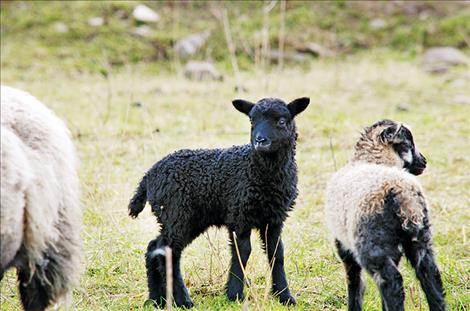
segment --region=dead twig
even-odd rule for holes
[[[280,72],[283,69],[284,63],[284,56],[285,36],[285,20],[286,4],[286,0],[281,0],[280,5],[280,21],[279,42],[279,49],[278,64],[278,68]]]
[[[165,246],[165,250],[166,270],[166,302],[167,310],[172,310],[173,298],[172,300],[173,288],[173,279],[172,258],[172,250],[169,246]]]
[[[337,171],[337,167],[336,162],[335,155],[332,142],[332,138],[333,137],[329,136],[329,145],[334,166],[334,170]]]
[[[242,270],[243,274],[243,280],[240,280],[245,283],[253,298],[256,308],[256,309],[260,310],[260,309],[258,305],[258,300],[253,290],[245,280],[246,278],[246,272],[245,268],[242,263],[241,257],[238,246],[237,241],[237,236],[235,232],[234,231],[232,232],[233,236],[233,240],[235,245],[236,251],[240,266]],[[247,299],[248,298],[245,298],[245,302]]]

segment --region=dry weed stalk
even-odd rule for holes
[[[252,288],[248,282],[245,282],[246,276],[246,272],[245,268],[242,263],[241,257],[238,246],[237,241],[237,236],[235,232],[233,230],[232,235],[233,233],[233,239],[235,246],[238,260],[242,270],[244,277],[244,279],[242,280],[247,286],[255,304],[255,306],[257,310],[261,310],[258,304],[258,299]],[[245,303],[248,301],[248,297],[245,297],[244,307],[242,308],[245,308]]]
[[[166,302],[167,310],[172,310],[173,298],[172,293],[173,295],[173,278],[172,257],[172,251],[170,247],[169,246],[165,246],[165,250],[166,272]]]

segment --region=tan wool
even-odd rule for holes
[[[377,213],[381,213],[384,206],[384,201],[388,193],[394,193],[397,199],[401,202],[399,214],[404,228],[410,223],[421,225],[424,216],[423,209],[425,202],[422,188],[416,177],[410,174],[403,169],[404,162],[389,144],[385,144],[381,140],[380,134],[387,126],[367,127],[356,144],[354,155],[348,164],[333,175],[327,186],[325,202],[325,211],[326,223],[332,233],[334,238],[338,240],[347,248],[351,250],[357,255],[356,244],[358,227],[364,217]]]

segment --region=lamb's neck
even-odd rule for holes
[[[367,152],[360,152],[356,151],[350,161],[352,163],[366,163],[381,164],[377,162],[379,161],[378,160],[374,155]]]
[[[254,164],[253,168],[258,171],[263,173],[270,172],[275,173],[282,170],[284,168],[291,165],[295,166],[295,148],[288,148],[274,153],[268,154],[261,154],[252,150],[251,152],[251,156]]]
[[[356,144],[354,154],[351,160],[350,159],[350,163],[368,163],[381,164],[380,161],[382,153],[382,148],[369,138],[363,135]]]
[[[379,146],[371,146],[368,148],[356,149],[354,154],[350,162],[351,164],[360,163],[367,163],[374,164],[391,166],[395,166],[396,162],[395,158],[384,155],[383,147]]]

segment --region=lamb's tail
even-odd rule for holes
[[[146,176],[144,176],[137,188],[134,195],[131,200],[128,206],[129,214],[131,217],[136,218],[138,215],[144,208],[147,201],[147,187]]]

